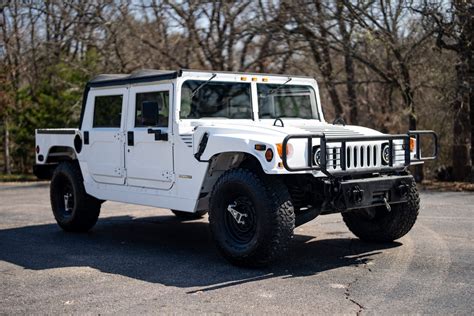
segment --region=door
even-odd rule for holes
[[[171,188],[174,182],[173,163],[173,149],[171,135],[172,129],[170,109],[173,101],[173,84],[160,84],[155,85],[136,87],[130,87],[129,98],[125,160],[125,164],[127,172],[127,185],[141,187],[167,190]]]
[[[87,107],[89,120],[88,129],[84,131],[85,137],[85,144],[84,148],[87,153],[87,163],[90,174],[95,181],[100,183],[115,184],[125,184],[124,155],[124,132],[125,118],[122,117],[122,113],[126,113],[126,106],[128,95],[128,88],[117,88],[115,89],[107,89],[96,91],[91,91],[89,95]]]

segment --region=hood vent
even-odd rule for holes
[[[306,131],[313,133],[323,133],[328,137],[345,137],[364,136],[364,134],[357,132],[351,130],[347,128],[336,126],[318,126],[314,127],[302,126],[298,128],[300,128]]]

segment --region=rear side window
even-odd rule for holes
[[[169,107],[169,91],[161,91],[159,92],[136,93],[136,98],[135,121],[135,127],[168,127]]]
[[[112,95],[108,96],[95,96],[94,108],[93,127],[120,128],[121,121],[122,105],[123,95]]]

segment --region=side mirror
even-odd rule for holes
[[[159,105],[158,102],[154,101],[146,101],[142,102],[142,124],[146,126],[156,126],[158,122],[159,109]]]

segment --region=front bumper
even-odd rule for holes
[[[352,180],[346,180],[335,183],[327,183],[329,196],[332,196],[331,203],[327,204],[324,213],[340,212],[357,209],[379,206],[387,206],[390,204],[402,203],[407,201],[410,188],[415,179],[410,175],[394,175],[390,176],[381,176],[373,178],[356,179]]]
[[[382,176],[370,178],[347,180],[325,181],[324,188],[325,200],[321,206],[311,208],[303,212],[297,214],[295,225],[298,226],[310,221],[319,215],[344,212],[353,210],[379,206],[383,206],[390,208],[391,204],[403,203],[408,201],[410,187],[414,182],[412,175],[392,175],[390,176]]]

